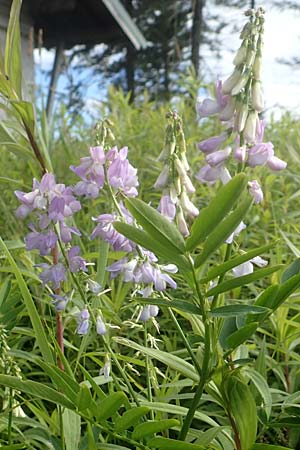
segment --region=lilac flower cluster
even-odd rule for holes
[[[70,166],[71,170],[83,181],[77,183],[74,189],[75,194],[92,198],[97,198],[99,194],[99,190],[103,188],[105,181],[105,170],[107,174],[108,181],[112,187],[123,192],[128,196],[137,196],[137,191],[136,187],[138,186],[137,169],[130,164],[127,158],[128,148],[125,147],[118,151],[117,147],[113,147],[106,155],[102,146],[90,147],[90,157],[81,158],[79,166]]]
[[[80,236],[79,230],[67,224],[67,220],[71,218],[73,214],[81,209],[80,202],[75,198],[73,188],[65,185],[56,183],[54,175],[50,173],[46,173],[39,183],[35,178],[33,181],[33,188],[31,192],[26,193],[19,191],[15,191],[15,194],[21,203],[16,212],[17,217],[24,219],[30,214],[34,215],[35,223],[30,223],[29,226],[30,231],[25,238],[26,250],[38,250],[41,256],[46,256],[57,250],[58,236],[59,234],[62,243],[70,245],[73,234]],[[63,263],[55,260],[53,264],[44,263],[37,265],[43,269],[39,276],[44,285],[49,283],[54,290],[58,290],[63,282],[66,278],[66,269]],[[68,264],[71,272],[77,272],[80,270],[86,270],[86,264],[83,258],[79,255],[80,251],[78,246],[69,248],[68,254]],[[58,310],[62,310],[66,303],[61,299],[57,298],[54,304]]]
[[[144,297],[149,298],[155,290],[162,291],[169,286],[176,289],[176,283],[167,273],[177,273],[177,267],[173,265],[163,266],[159,265],[154,254],[138,246],[115,230],[113,223],[117,221],[122,221],[131,225],[135,223],[129,211],[125,208],[122,202],[118,203],[115,196],[112,202],[118,206],[116,212],[101,214],[93,219],[97,224],[91,235],[92,240],[99,237],[110,244],[114,251],[126,252],[126,256],[117,261],[107,268],[113,279],[121,275],[124,282],[133,282]],[[78,195],[94,198],[98,196],[100,190],[108,183],[110,196],[115,194],[111,189],[112,187],[117,194],[119,190],[128,196],[134,196],[138,194],[137,188],[138,184],[137,171],[129,162],[127,158],[128,152],[127,146],[119,150],[114,146],[106,154],[101,146],[90,148],[90,156],[82,158],[79,167],[71,166],[71,170],[77,174],[81,179],[74,188],[74,192]],[[79,314],[78,334],[87,334],[89,319],[88,312],[86,308]],[[75,249],[69,257],[74,267],[82,267]],[[97,329],[99,334],[104,334],[105,326],[102,319],[98,317],[97,322]],[[189,204],[186,199],[184,203]]]
[[[176,220],[179,229],[183,236],[189,236],[189,231],[187,223],[187,218],[194,218],[199,214],[199,210],[188,197],[195,192],[195,188],[188,174],[190,168],[186,156],[186,148],[181,119],[175,111],[169,114],[170,123],[167,127],[166,132],[166,139],[165,146],[158,159],[164,163],[163,168],[154,185],[155,189],[162,189],[163,193],[158,208],[161,214],[171,221]]]
[[[266,165],[275,172],[284,169],[288,164],[275,156],[272,142],[263,141],[265,124],[259,115],[264,108],[261,86],[261,64],[264,12],[261,7],[256,11],[250,10],[245,13],[251,18],[241,33],[242,44],[233,61],[235,68],[233,73],[223,84],[220,80],[216,84],[216,99],[206,99],[202,102],[197,102],[197,110],[200,118],[217,115],[226,129],[220,136],[214,136],[203,141],[198,144],[199,150],[205,155],[206,165],[200,169],[196,177],[200,182],[212,184],[219,179],[224,183],[228,182],[231,177],[226,165],[231,155],[240,163],[253,167]],[[249,182],[249,190],[254,199],[255,203],[260,203],[263,199],[262,191],[257,180]]]

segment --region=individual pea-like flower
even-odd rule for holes
[[[74,234],[78,236],[81,236],[81,234],[79,230],[77,228],[68,226],[63,222],[61,222],[59,223],[60,231],[60,236],[63,243],[69,243],[72,239],[72,234]]]
[[[227,168],[222,164],[221,165],[213,167],[212,168],[209,164],[201,168],[196,175],[195,178],[199,181],[203,183],[214,184],[217,180],[221,180],[223,184],[226,184],[231,178],[230,174]]]
[[[50,294],[52,298],[53,299],[51,303],[54,305],[56,311],[64,311],[68,302],[69,298],[65,295]]]
[[[268,261],[258,256],[251,259],[251,260],[244,263],[232,269],[232,270],[234,277],[239,277],[247,275],[253,273],[254,268],[253,264],[257,265],[259,267],[265,267],[268,263]]]
[[[135,248],[135,244],[129,240],[121,234],[117,232],[112,224],[118,220],[118,216],[115,214],[102,214],[93,220],[97,222],[98,224],[91,234],[91,240],[99,236],[105,241],[111,244],[115,251],[122,251],[131,252]],[[126,218],[127,223],[132,223],[132,218],[127,214]]]
[[[138,317],[138,320],[144,322],[148,321],[148,320],[157,316],[159,312],[159,309],[157,305],[145,305],[141,311]]]
[[[86,287],[86,291],[89,291],[96,295],[100,293],[102,289],[102,286],[97,282],[93,280],[89,279],[87,281]]]
[[[257,180],[255,180],[248,182],[249,190],[249,191],[252,196],[254,200],[254,203],[257,204],[262,202],[264,197],[263,194],[262,190]]]
[[[49,283],[52,285],[53,289],[57,289],[60,288],[61,282],[66,280],[66,270],[63,264],[62,263],[58,263],[53,265],[45,264],[47,263],[41,263],[43,264],[38,264],[37,267],[40,267],[44,269],[39,275],[39,277],[43,283],[44,285]]]
[[[136,188],[139,184],[137,174],[137,169],[132,166],[127,159],[128,149],[126,146],[118,151],[116,146],[107,153],[107,160],[111,161],[107,172],[108,176],[108,180],[111,186],[122,191],[128,196],[133,197],[137,196],[138,192]]]
[[[107,354],[106,353],[105,359],[105,363],[103,367],[102,367],[100,371],[100,375],[103,375],[105,379],[109,379],[111,368],[111,363],[110,356]]]
[[[231,147],[226,147],[225,149],[216,151],[207,155],[206,158],[206,162],[212,167],[218,166],[226,162],[230,155],[232,150],[231,151]]]
[[[86,268],[86,262],[80,255],[79,257],[80,250],[79,246],[74,246],[69,250],[67,254],[69,266],[70,271],[73,273],[79,272],[80,270],[84,271],[88,270]]]
[[[101,315],[99,313],[96,320],[96,328],[97,334],[101,335],[105,335],[107,332],[106,326],[103,320]]]
[[[90,315],[88,310],[86,309],[88,308],[84,308],[79,314],[78,316],[78,320],[77,333],[80,335],[85,335],[88,333],[89,325],[89,321]]]
[[[251,147],[250,148],[248,152],[248,157],[247,164],[251,167],[253,167],[266,164],[267,162],[274,154],[273,144],[270,142],[266,142],[268,143],[259,143]]]
[[[79,166],[70,166],[70,168],[82,181],[77,183],[73,191],[78,195],[84,195],[87,197],[95,198],[99,195],[99,190],[103,187],[105,180],[104,166],[106,159],[104,151],[101,146],[95,147],[90,147],[90,156],[81,158]]]
[[[241,222],[232,234],[227,238],[225,242],[228,244],[230,244],[232,243],[234,238],[240,234],[246,227],[245,223],[243,222]]]
[[[171,222],[173,221],[176,215],[176,203],[173,202],[170,196],[166,192],[161,198],[158,209],[161,214],[165,217]]]
[[[216,83],[216,99],[214,100],[209,98],[205,99],[202,103],[199,98],[197,101],[196,107],[198,113],[201,118],[210,116],[220,112],[221,111],[225,108],[228,102],[228,96],[223,95],[222,90],[222,83],[219,79]]]
[[[199,150],[200,150],[205,153],[210,153],[214,152],[219,149],[219,148],[223,142],[227,139],[228,134],[225,132],[220,135],[211,137],[200,142],[198,145]]]
[[[26,249],[31,250],[35,249],[39,250],[41,256],[48,255],[51,251],[56,245],[58,238],[54,231],[50,229],[45,232],[37,232],[32,224],[30,227],[32,231],[25,238]]]

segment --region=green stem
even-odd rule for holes
[[[224,259],[224,263],[230,259],[231,254],[232,244],[227,244],[226,251]],[[211,306],[211,309],[214,309],[217,305],[218,298],[218,294],[216,294],[213,298]],[[218,285],[222,283],[224,279],[226,273],[222,273],[224,274],[221,274],[218,280]]]
[[[171,308],[168,308],[169,313],[174,323],[176,328],[179,333],[188,352],[194,364],[194,365],[198,372],[200,377],[202,371],[199,363],[187,339],[174,313]]]
[[[108,341],[103,338],[103,342],[106,349],[110,354],[115,364],[129,391],[137,406],[141,405],[140,404],[128,378],[126,374],[115,355]],[[64,249],[61,240],[58,234],[58,241],[66,264],[69,270],[71,276],[85,305],[87,304],[85,294],[76,277],[70,270],[68,260]],[[90,314],[95,325],[96,323],[96,319],[93,312],[89,306],[87,305]]]
[[[150,371],[149,356],[147,355],[145,355],[145,366],[146,370],[147,390],[147,399],[149,403],[152,403],[153,398],[152,397],[152,390],[150,377],[149,375]],[[147,324],[145,321],[144,330],[144,345],[146,349],[148,345],[147,338]],[[152,420],[154,420],[154,413],[152,409],[150,412],[151,421]]]
[[[13,390],[11,387],[9,390],[9,404],[8,423],[8,445],[11,445],[12,443],[12,430],[13,412]]]
[[[208,317],[205,302],[198,285],[195,269],[191,260],[191,265],[193,277],[196,293],[197,293],[201,309],[202,309],[202,317],[204,325],[204,354],[201,371],[201,376],[199,384],[197,388],[192,402],[190,406],[186,417],[183,423],[178,439],[181,440],[185,440],[194,417],[196,411],[199,405],[209,373],[210,359],[210,329]]]
[[[140,406],[140,403],[135,392],[134,391],[128,378],[124,370],[118,360],[110,345],[109,341],[107,340],[103,337],[103,342],[105,347],[107,351],[110,355],[119,372],[123,379],[128,389],[128,390],[137,406]]]
[[[59,422],[60,424],[61,442],[61,446],[62,450],[65,450],[65,444],[64,429],[63,420],[62,409],[60,405],[58,405]]]

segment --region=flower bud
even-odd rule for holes
[[[172,184],[170,187],[170,198],[172,202],[172,203],[176,204],[178,199],[177,192],[175,186]]]
[[[223,82],[222,89],[222,93],[225,94],[230,94],[235,85],[237,84],[242,76],[241,72],[239,70],[235,69],[234,71],[224,83]]]
[[[233,117],[235,110],[236,106],[236,102],[234,98],[231,97],[229,101],[225,107],[219,114],[219,119],[222,121],[229,121]]]
[[[248,48],[245,64],[247,68],[251,68],[254,62],[255,58],[256,52],[254,48]]]
[[[107,330],[104,322],[103,321],[102,317],[99,314],[97,317],[96,324],[96,328],[97,334],[101,335],[105,335],[107,332]]]
[[[234,153],[234,157],[240,162],[244,163],[246,159],[246,147],[244,144],[243,146],[239,146],[235,148]]]
[[[255,142],[256,134],[256,130],[258,118],[258,114],[257,111],[251,111],[248,116],[246,122],[244,130],[244,136],[247,142],[251,143]]]
[[[177,216],[177,225],[180,232],[184,237],[186,237],[190,234],[188,228],[187,224],[184,217],[182,209],[180,208],[178,213]]]
[[[243,131],[245,126],[248,115],[248,105],[244,103],[243,102],[240,106],[238,113],[236,117],[235,126],[236,131],[240,132],[239,133]]]
[[[255,110],[259,112],[261,112],[264,108],[264,103],[261,88],[261,84],[259,81],[255,81],[255,79],[252,84],[252,90],[251,94],[252,100],[252,105]]]
[[[180,198],[180,202],[183,209],[189,216],[194,217],[198,216],[199,212],[198,208],[191,202],[187,195],[185,191],[183,191]]]
[[[164,165],[164,166],[154,185],[155,190],[156,189],[160,189],[166,186],[167,182],[168,182],[169,172],[169,167],[168,165]]]
[[[248,69],[239,79],[232,89],[231,91],[231,95],[236,95],[244,88],[248,81],[250,75],[250,71]]]
[[[233,62],[234,65],[237,66],[241,65],[244,61],[246,57],[247,53],[247,48],[246,41],[243,41],[243,42],[236,54],[234,59]]]
[[[262,65],[262,59],[260,55],[256,55],[255,62],[254,60],[253,69],[252,67],[254,78],[258,81],[262,80],[261,79]]]

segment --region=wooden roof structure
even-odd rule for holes
[[[35,32],[42,28],[43,32],[43,46],[50,48],[56,47],[59,42],[63,41],[65,50],[79,44],[84,44],[91,46],[101,43],[110,43],[119,40],[122,34],[125,34],[137,50],[145,47],[148,44],[142,34],[124,7],[120,0],[25,0],[24,7],[26,3],[27,8],[32,16]]]

